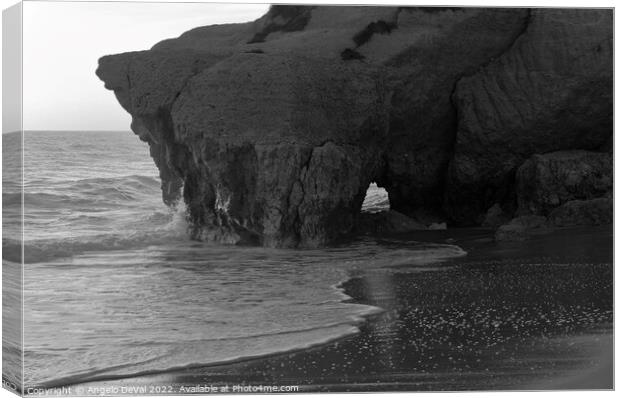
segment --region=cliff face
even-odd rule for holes
[[[612,58],[611,15],[608,10],[580,10],[538,9],[532,11],[526,28],[507,52],[472,76],[461,79],[457,84],[454,100],[459,113],[454,155],[451,161],[446,192],[446,208],[455,220],[470,223],[477,221],[477,216],[492,203],[509,201],[516,168],[532,154],[571,149],[611,150],[613,114],[612,68],[610,63]]]
[[[266,16],[252,23],[198,28],[156,45],[151,50],[102,57],[97,73],[133,118],[132,130],[150,145],[151,154],[161,173],[163,200],[171,205],[182,199],[187,205],[194,238],[230,242],[253,242],[269,246],[320,246],[353,231],[368,186],[373,180],[388,190],[392,209],[411,216],[444,218],[459,224],[477,224],[492,205],[499,204],[510,213],[516,211],[515,170],[532,154],[568,149],[611,151],[612,129],[612,10],[563,10],[273,6]]]

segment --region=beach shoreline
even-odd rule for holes
[[[613,337],[612,300],[612,229],[607,226],[557,230],[527,242],[494,243],[488,230],[449,230],[417,235],[414,239],[453,243],[468,251],[468,256],[447,261],[431,268],[399,267],[354,276],[342,285],[351,302],[381,307],[384,311],[367,317],[359,327],[359,333],[305,349],[216,365],[179,369],[168,372],[114,380],[98,381],[74,385],[83,391],[92,388],[140,386],[169,386],[172,393],[180,387],[203,386],[298,386],[301,392],[395,391],[539,390],[572,388],[613,389],[612,361],[609,356]],[[518,305],[524,305],[521,315],[511,317]],[[499,311],[493,300],[504,303],[505,311]],[[460,316],[470,303],[475,303],[468,314]],[[523,297],[536,299],[526,306]],[[584,287],[575,293],[576,283]]]

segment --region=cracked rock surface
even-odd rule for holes
[[[540,9],[275,6],[263,17],[251,23],[200,27],[159,43],[149,50],[101,57],[97,74],[132,117],[132,130],[147,143],[161,176],[163,200],[170,205],[185,201],[193,238],[232,243],[251,243],[277,247],[319,247],[355,231],[367,187],[372,181],[388,190],[391,209],[411,217],[444,219],[453,225],[481,224],[488,209],[496,204],[509,213],[517,211],[515,170],[533,154],[567,150],[612,151],[612,10]]]

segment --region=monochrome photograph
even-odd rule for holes
[[[614,231],[613,227],[614,151],[614,7],[549,6],[533,8],[511,5],[353,4],[24,0],[3,4],[2,259],[2,388],[21,396],[83,396],[601,390],[614,390]]]

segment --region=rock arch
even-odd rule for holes
[[[148,143],[160,172],[164,201],[175,202],[182,194],[197,238],[230,242],[252,242],[268,246],[321,246],[353,232],[369,183],[375,181],[389,192],[391,208],[406,215],[440,217],[460,226],[480,223],[488,207],[514,201],[515,171],[531,154],[569,149],[609,151],[612,133],[612,10],[446,8],[442,9],[374,7],[277,7],[254,23],[197,28],[175,39],[163,41],[150,50],[102,57],[97,73],[133,118],[132,130]],[[389,21],[390,29],[355,40],[377,21]],[[341,58],[343,50],[354,47],[358,56]]]

